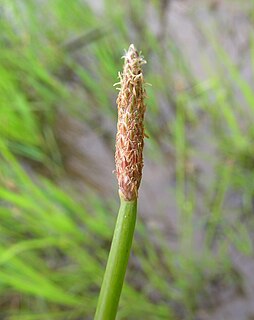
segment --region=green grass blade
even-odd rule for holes
[[[132,242],[136,219],[137,204],[137,200],[131,201],[126,201],[121,198],[121,202],[112,243],[107,265],[102,285],[95,316],[95,320],[111,320],[115,319],[117,311],[120,296],[122,289],[124,279],[128,261]]]

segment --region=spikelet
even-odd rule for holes
[[[115,154],[116,172],[119,188],[119,193],[125,200],[130,201],[136,199],[138,196],[138,191],[142,177],[143,159],[144,133],[144,115],[146,107],[144,103],[145,92],[144,87],[144,81],[141,67],[146,62],[141,55],[140,56],[133,44],[131,44],[124,57],[124,62],[123,73],[119,74],[120,82],[120,91],[117,99],[118,111],[118,117],[116,141],[116,150]]]

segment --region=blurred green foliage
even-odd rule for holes
[[[0,3],[0,120],[1,181],[0,196],[0,315],[1,319],[91,319],[94,312],[114,225],[116,204],[91,194],[85,196],[83,201],[69,195],[66,190],[55,182],[55,178],[64,174],[62,155],[53,129],[59,109],[88,123],[99,133],[104,133],[104,119],[114,127],[116,116],[114,107],[115,93],[112,87],[122,63],[119,59],[129,44],[130,34],[149,62],[145,71],[148,85],[146,129],[150,139],[146,146],[148,157],[153,161],[162,161],[165,145],[172,145],[176,175],[176,197],[180,223],[177,249],[171,248],[163,234],[149,234],[145,222],[139,221],[130,265],[120,304],[118,319],[192,319],[195,312],[210,297],[206,289],[212,281],[223,278],[224,284],[238,283],[239,279],[233,269],[228,249],[233,247],[244,255],[253,255],[253,246],[249,230],[253,227],[253,220],[250,216],[253,210],[254,180],[254,125],[254,94],[250,83],[246,81],[217,40],[215,34],[205,35],[212,45],[218,63],[216,71],[204,82],[197,81],[191,71],[184,55],[171,38],[159,40],[144,23],[146,16],[143,2],[104,0],[104,16],[96,15],[85,1],[31,1],[5,0]],[[202,197],[207,209],[201,217],[195,215],[200,195],[193,170],[188,165],[196,151],[187,135],[205,116],[210,124],[217,149],[216,178]],[[229,191],[237,193],[242,203],[235,220],[230,218],[231,212],[224,204]],[[36,164],[49,172],[50,180],[35,171],[25,171],[26,163]],[[197,230],[205,236],[201,251],[197,252],[194,243]],[[153,1],[154,10],[161,11],[160,1]],[[161,106],[162,99],[170,112],[166,113]],[[175,76],[184,79],[184,84],[178,83]],[[253,39],[250,53],[254,62]],[[113,149],[113,134],[109,143]]]

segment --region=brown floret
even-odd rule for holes
[[[118,117],[116,141],[116,150],[115,154],[116,170],[117,180],[118,178],[119,191],[125,200],[133,200],[137,198],[140,184],[142,176],[143,160],[144,132],[144,115],[146,107],[144,103],[145,92],[144,87],[144,81],[142,71],[142,64],[146,63],[142,56],[141,57],[133,45],[130,46],[124,58],[124,64],[123,73],[119,75],[121,88],[117,99],[118,111]]]

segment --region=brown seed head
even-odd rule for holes
[[[144,115],[146,107],[144,103],[145,91],[143,87],[144,81],[141,67],[146,61],[138,53],[133,44],[132,43],[124,57],[125,61],[124,62],[123,73],[119,75],[121,88],[117,99],[118,109],[118,117],[116,141],[116,150],[115,154],[116,170],[120,194],[126,200],[133,200],[137,198],[142,175],[143,161],[144,131]]]

